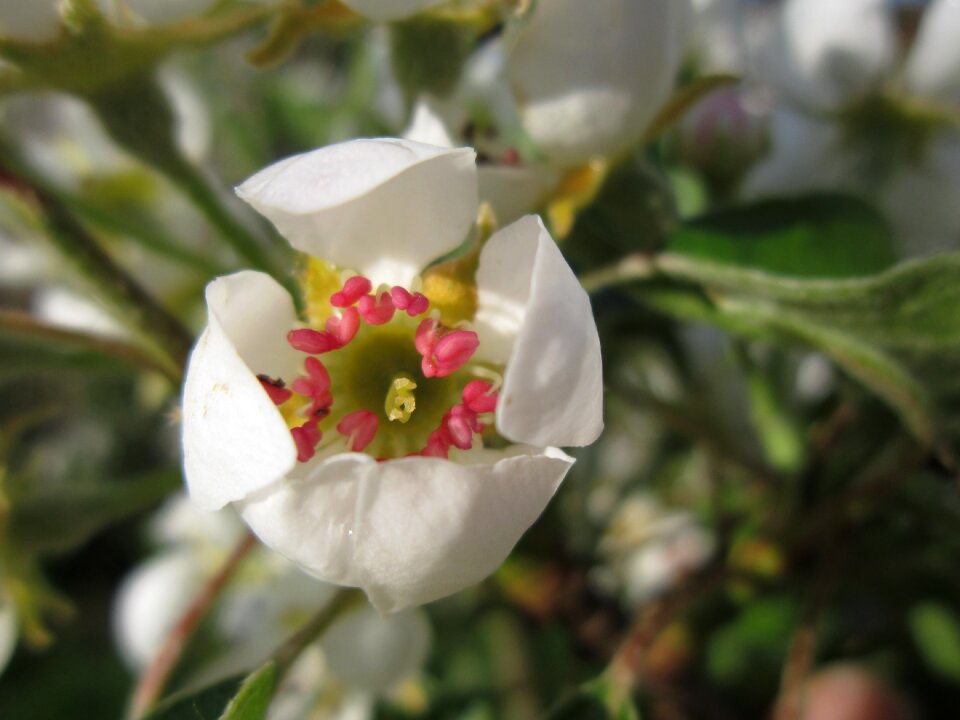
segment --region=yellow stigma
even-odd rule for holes
[[[387,393],[384,405],[385,413],[390,421],[398,421],[406,424],[410,419],[416,407],[416,399],[413,391],[417,388],[417,384],[409,377],[405,375],[399,375],[393,380]]]

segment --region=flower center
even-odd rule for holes
[[[259,376],[264,389],[285,416],[296,444],[300,463],[310,460],[321,450],[343,451],[366,452],[384,461],[414,454],[448,458],[451,449],[470,450],[490,424],[497,404],[496,381],[475,379],[478,372],[490,378],[490,371],[471,361],[480,341],[472,329],[445,326],[425,295],[397,286],[375,290],[368,279],[355,275],[329,296],[323,329],[308,327],[291,330],[286,338],[293,348],[305,354],[304,374],[294,379],[288,389],[285,380]]]

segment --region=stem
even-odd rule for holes
[[[163,350],[180,367],[184,366],[193,342],[193,336],[177,319],[153,299],[142,286],[110,257],[81,223],[77,221],[52,190],[30,172],[6,138],[0,137],[0,170],[24,190],[28,191],[42,208],[49,238],[63,257],[87,277],[142,335]]]
[[[648,255],[640,254],[633,254],[625,257],[611,266],[587,273],[579,277],[581,284],[588,293],[595,294],[611,287],[628,283],[637,280],[649,279],[655,276],[656,270],[654,263]]]
[[[354,588],[340,588],[334,596],[307,624],[275,650],[271,657],[277,668],[277,687],[285,674],[303,651],[319,638],[343,615],[362,603],[365,597],[361,590]]]
[[[180,383],[182,379],[181,369],[160,361],[137,346],[124,342],[59,328],[39,321],[27,313],[18,311],[0,309],[0,331],[8,331],[36,338],[55,341],[58,345],[68,345],[84,350],[92,350],[112,357],[140,368],[162,374],[176,384]]]
[[[230,581],[244,559],[256,546],[256,538],[248,531],[234,548],[219,571],[209,579],[198,595],[169,632],[162,647],[142,675],[133,693],[127,717],[135,720],[144,716],[160,698],[190,638],[213,604]]]

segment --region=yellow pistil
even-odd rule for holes
[[[401,423],[408,423],[416,407],[416,399],[413,391],[417,388],[417,384],[409,377],[405,375],[400,375],[393,380],[387,393],[384,405],[385,413],[390,421],[397,421]]]

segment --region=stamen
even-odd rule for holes
[[[387,393],[384,405],[385,412],[390,421],[398,421],[404,424],[410,420],[416,407],[416,399],[413,392],[417,387],[416,383],[409,377],[405,375],[400,375],[393,380]]]
[[[464,405],[458,404],[449,410],[444,417],[444,424],[454,445],[461,450],[467,450],[472,447],[473,435],[481,427],[478,422],[476,414]]]
[[[390,292],[392,301],[396,309],[407,312],[410,317],[415,317],[424,313],[429,309],[429,300],[425,295],[419,292],[412,293],[400,286],[394,286]]]
[[[462,398],[463,404],[475,413],[485,413],[494,412],[496,408],[498,397],[497,393],[491,392],[493,385],[489,382],[478,380],[473,380],[464,387],[462,394]]]
[[[281,379],[275,379],[263,374],[258,374],[257,377],[266,393],[267,393],[273,403],[278,406],[283,404],[292,396],[292,392],[285,387],[285,382]]]
[[[348,307],[353,305],[363,296],[371,291],[372,285],[370,280],[360,275],[349,278],[344,284],[342,290],[333,294],[330,298],[330,304],[335,307]]]
[[[320,354],[329,352],[341,348],[342,344],[335,335],[329,332],[318,331],[309,328],[288,331],[287,340],[294,349],[310,354]]]
[[[379,427],[379,420],[375,414],[367,410],[357,410],[343,417],[337,427],[338,432],[350,439],[350,449],[354,452],[362,452],[373,440]]]
[[[293,391],[298,394],[311,399],[311,403],[307,410],[308,416],[318,420],[329,414],[333,399],[330,389],[330,378],[326,369],[316,357],[308,357],[304,365],[309,377],[298,377],[292,384]]]
[[[327,332],[336,338],[341,347],[347,345],[355,336],[359,328],[360,321],[360,317],[356,308],[352,307],[347,307],[339,318],[335,317],[328,318],[325,325]]]
[[[390,292],[384,291],[379,296],[365,295],[360,298],[358,303],[359,311],[365,321],[370,325],[375,326],[385,324],[391,320],[395,312],[395,308]]]
[[[314,457],[316,450],[316,446],[320,441],[322,434],[316,422],[308,421],[302,425],[291,429],[291,434],[294,440],[298,453],[297,460],[302,463],[306,462]]]
[[[444,459],[448,459],[449,455],[449,448],[453,444],[449,434],[445,427],[441,427],[431,433],[428,439],[426,447],[422,450],[420,454],[427,457],[436,457]]]
[[[446,377],[461,368],[472,356],[480,344],[477,334],[472,331],[456,330],[440,338],[433,349],[432,358],[424,357],[422,364],[422,370],[427,377]]]

